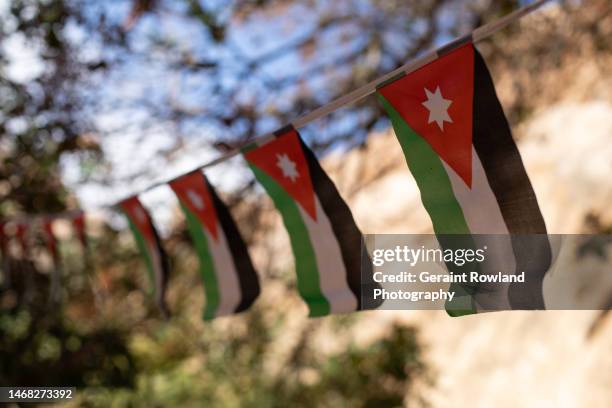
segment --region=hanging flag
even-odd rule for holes
[[[52,302],[58,302],[61,297],[61,272],[56,238],[53,231],[53,219],[45,219],[43,222],[44,239],[46,243],[47,249],[52,257],[53,264],[53,268],[51,276],[51,285],[49,295],[49,300]]]
[[[422,201],[431,218],[435,234],[504,234],[509,238],[497,241],[497,256],[512,268],[512,272],[525,271],[529,282],[511,285],[508,295],[512,309],[543,309],[542,280],[550,264],[551,252],[544,221],[531,185],[501,106],[497,98],[491,76],[482,57],[471,42],[445,54],[418,70],[379,87],[378,95],[390,118],[410,169],[420,189]]]
[[[53,229],[53,219],[45,219],[43,222],[43,228],[44,236],[47,248],[53,259],[54,263],[57,263],[59,256],[57,246],[57,240],[54,234]]]
[[[2,268],[3,276],[2,283],[1,287],[10,288],[11,286],[10,264],[8,246],[8,239],[6,235],[5,228],[6,223],[2,220],[0,223],[0,254],[2,258]]]
[[[15,232],[18,243],[21,250],[21,256],[23,259],[27,259],[29,255],[28,234],[28,224],[22,223],[18,223],[16,226],[16,232]]]
[[[0,221],[0,250],[3,257],[4,257],[7,251],[8,247],[8,240],[6,235],[5,228],[6,222],[2,221]]]
[[[84,251],[88,250],[87,249],[87,237],[86,233],[85,214],[83,211],[79,211],[72,219],[72,224],[76,235]]]
[[[87,275],[94,300],[94,304],[99,311],[103,302],[103,298],[101,292],[98,288],[97,281],[95,277],[95,272],[89,250],[88,249],[88,242],[86,230],[85,211],[77,211],[72,218],[72,225],[74,233],[81,245],[82,251],[82,266]]]
[[[252,144],[243,149],[243,154],[255,176],[270,196],[281,215],[289,235],[296,265],[298,291],[310,309],[310,316],[321,316],[333,313],[348,312],[373,307],[374,305],[362,305],[361,290],[362,281],[361,276],[363,238],[348,207],[310,149],[305,145],[295,130],[291,128],[284,131],[279,131],[273,140],[257,144]],[[368,278],[364,285],[369,285],[373,282]],[[371,267],[370,262],[363,262],[364,266]],[[364,276],[368,277],[372,274],[366,270]]]
[[[195,171],[172,181],[169,185],[177,196],[186,219],[186,223],[200,260],[200,272],[204,285],[206,300],[203,315],[205,320],[240,312],[250,307],[260,293],[259,280],[253,266],[246,246],[229,211],[219,198],[212,186],[201,171]]]
[[[169,271],[169,265],[166,253],[161,245],[161,241],[148,212],[137,197],[132,197],[121,202],[120,205],[128,220],[132,232],[146,264],[152,284],[152,292],[155,297],[156,304],[164,316],[168,316],[168,310],[165,301],[165,294]]]

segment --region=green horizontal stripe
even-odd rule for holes
[[[305,225],[298,207],[292,197],[269,176],[255,165],[248,163],[255,176],[265,189],[273,201],[276,207],[282,216],[284,224],[288,232],[295,260],[298,290],[301,296],[308,305],[310,312],[310,316],[322,316],[330,313],[330,304],[321,291],[319,272],[317,267],[316,256],[309,233]]]
[[[203,314],[203,320],[209,320],[214,319],[218,307],[220,302],[220,295],[217,277],[213,259],[209,249],[207,238],[203,230],[203,226],[198,219],[186,206],[181,203],[181,207],[186,219],[186,224],[193,241],[199,260],[201,278],[203,282],[206,299]]]
[[[451,182],[439,156],[431,147],[424,138],[417,134],[386,99],[381,94],[377,93],[378,98],[382,103],[391,121],[397,137],[403,151],[408,166],[420,190],[422,203],[430,216],[436,236],[447,234],[462,234],[469,235],[470,231],[459,203],[454,194]],[[475,313],[475,307],[471,298],[466,302],[466,296],[473,292],[472,288],[453,283],[448,290],[455,291],[455,297],[452,303],[447,302],[446,307],[448,313],[453,316]],[[445,241],[439,239],[441,247],[445,246]],[[449,270],[456,269],[454,264],[448,266]],[[474,248],[473,239],[469,238],[472,247]]]
[[[126,215],[131,230],[140,252],[145,261],[146,268],[150,282],[149,294],[154,295],[156,291],[155,284],[155,272],[154,267],[149,249],[144,237],[140,231],[132,221],[129,216]]]
[[[410,127],[393,107],[381,94],[377,94],[389,116],[407,162],[408,166],[416,181],[420,191],[422,201],[431,218],[433,225],[436,234],[466,234],[470,232],[464,217],[463,212],[453,192],[451,182],[438,154],[431,148],[429,144]]]

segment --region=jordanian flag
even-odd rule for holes
[[[59,263],[59,255],[58,251],[57,240],[53,231],[53,220],[49,219],[45,219],[43,223],[43,228],[45,241],[47,246],[47,248],[52,257],[55,264]]]
[[[308,149],[294,128],[278,132],[273,140],[247,146],[243,151],[244,156],[257,179],[268,193],[281,214],[290,239],[296,265],[298,291],[310,309],[309,316],[316,316],[353,311],[371,307],[363,304],[360,294],[363,237],[356,225],[348,206],[342,199],[333,183],[323,170],[312,152]],[[368,271],[365,285],[371,284]],[[371,263],[365,261],[366,268]]]
[[[44,237],[47,247],[47,249],[52,257],[53,267],[50,291],[50,299],[55,302],[59,301],[61,297],[61,273],[57,239],[53,231],[53,219],[44,219],[42,227],[43,227]]]
[[[203,316],[205,320],[240,312],[246,309],[253,303],[260,293],[260,285],[245,244],[227,207],[223,204],[203,173],[197,171],[186,175],[169,183],[178,198],[186,219],[187,226],[194,243],[200,262],[200,272],[204,285],[206,300]]]
[[[73,217],[72,222],[73,227],[76,235],[83,249],[83,251],[87,252],[87,246],[88,248],[86,229],[85,216],[84,212],[80,211]]]
[[[137,244],[146,264],[150,279],[152,283],[152,291],[157,305],[163,315],[168,316],[168,311],[165,301],[165,294],[169,271],[169,265],[167,256],[161,245],[161,241],[151,219],[149,214],[137,197],[132,197],[121,202],[120,205],[127,218]]]
[[[378,95],[389,115],[409,167],[420,189],[422,201],[432,220],[434,231],[438,236],[446,234],[504,234],[507,240],[496,240],[495,255],[508,273],[526,272],[526,284],[512,284],[506,296],[511,309],[540,309],[544,307],[542,292],[542,280],[550,264],[551,254],[544,221],[531,185],[501,106],[497,98],[492,79],[483,59],[471,42],[448,53],[443,53],[434,61],[411,73],[379,87]]]
[[[10,266],[9,257],[8,246],[9,242],[5,231],[5,227],[6,223],[4,221],[0,221],[0,255],[2,258],[2,268],[3,276],[1,288],[10,288],[11,286]]]
[[[29,228],[28,224],[22,223],[17,223],[15,235],[20,248],[21,252],[22,259],[29,259],[29,249],[30,249],[28,236],[29,232]]]

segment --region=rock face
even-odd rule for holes
[[[550,233],[610,232],[612,222],[612,135],[611,54],[601,51],[601,39],[610,33],[610,11],[608,1],[596,1],[574,14],[554,8],[529,22],[521,22],[521,31],[527,32],[508,44],[508,53],[522,58],[502,57],[491,64],[500,98],[508,112],[520,150]],[[415,312],[377,312],[360,314],[359,327],[367,327],[368,336],[384,332],[385,325],[399,321],[418,326],[427,361],[434,371],[434,385],[422,385],[421,395],[434,406],[508,407],[577,406],[610,406],[612,399],[612,322],[609,314],[593,311],[501,312],[451,319],[445,312],[419,311]],[[390,131],[371,136],[365,148],[327,157],[323,164],[351,208],[363,233],[432,233],[431,223],[422,205],[417,187],[406,165],[398,142]],[[292,268],[293,259],[279,218],[271,213],[263,214],[270,231],[256,240],[254,255],[265,262],[263,270]],[[612,294],[612,277],[606,281],[590,282],[610,298]],[[532,111],[528,120],[521,120],[517,106],[522,98]],[[607,263],[612,262],[612,245],[608,246]],[[593,288],[575,287],[575,291],[588,291]],[[355,330],[355,336],[361,336],[365,331]]]
[[[605,321],[594,334],[591,328],[602,312],[592,311],[503,312],[451,319],[445,312],[428,311],[364,312],[359,323],[373,332],[383,333],[388,324],[399,321],[417,326],[426,351],[426,359],[435,372],[435,384],[421,391],[433,406],[468,405],[477,407],[502,406],[605,406],[604,401],[610,401],[612,380],[612,320]],[[591,230],[586,220],[595,213],[602,225],[612,225],[612,183],[609,178],[612,173],[612,104],[602,101],[578,104],[559,104],[542,111],[517,129],[520,134],[519,148],[539,201],[550,233],[583,233]],[[328,157],[323,164],[349,204],[363,233],[432,233],[431,223],[422,205],[417,187],[405,163],[399,144],[391,131],[372,136],[366,148]],[[291,268],[293,262],[288,242],[278,216],[267,214],[271,229],[264,241],[275,257],[267,257],[267,266],[280,269]],[[612,296],[612,275],[609,280],[592,282],[594,286],[605,288],[604,294]],[[577,286],[572,290],[589,292],[592,288]],[[608,266],[612,259],[612,247],[608,246]]]
[[[430,364],[437,370],[437,382],[433,389],[426,392],[434,406],[448,406],[469,402],[470,406],[604,406],[603,402],[611,399],[612,369],[612,324],[605,325],[596,335],[589,337],[590,328],[600,312],[584,311],[506,312],[452,319],[441,312],[422,311],[418,312],[397,312],[395,318],[418,325]],[[612,104],[601,101],[580,104],[560,104],[545,110],[520,127],[521,139],[519,146],[550,233],[583,233],[589,230],[585,222],[591,214],[596,214],[603,225],[612,225],[612,143]],[[351,152],[341,160],[332,157],[326,164],[348,201],[363,231],[367,233],[431,233],[431,223],[421,204],[418,190],[403,160],[399,146],[392,134],[382,134],[373,138],[368,149]],[[366,163],[366,167],[386,167],[386,174],[376,177],[374,169],[358,170],[355,163]],[[612,296],[612,279],[592,283],[606,288],[607,297]],[[353,183],[365,183],[365,187],[356,192]],[[607,266],[612,261],[612,249],[609,245]],[[590,290],[576,286],[575,290]]]
[[[612,225],[612,183],[609,177],[612,172],[612,104],[604,101],[594,101],[581,104],[560,104],[540,113],[522,127],[522,133],[529,135],[521,146],[522,154],[541,205],[549,230],[553,233],[574,233],[585,232],[585,220],[589,214],[596,214],[604,225]]]

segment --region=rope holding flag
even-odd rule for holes
[[[377,89],[401,76],[408,74],[415,71],[438,58],[443,53],[448,53],[468,42],[476,43],[489,37],[514,22],[537,10],[552,0],[536,0],[496,20],[477,28],[467,35],[454,39],[436,50],[432,50],[415,59],[408,62],[394,70],[329,103],[293,120],[288,126],[298,129],[339,109],[349,104],[354,103],[376,92]],[[169,183],[189,173],[219,164],[242,153],[243,149],[253,143],[269,140],[270,134],[265,134],[252,139],[251,138],[242,144],[226,151],[221,156],[200,165],[186,173],[168,180],[153,183],[133,196],[138,195],[155,188]],[[120,204],[115,203],[111,205],[102,205],[103,208],[113,207]],[[62,217],[63,212],[59,214],[47,214],[51,216]]]
[[[141,193],[162,185],[178,185],[195,171],[215,165],[242,153],[256,177],[272,198],[285,223],[297,263],[298,289],[309,307],[311,316],[373,308],[377,305],[362,298],[361,288],[372,283],[361,252],[363,238],[348,208],[312,153],[297,134],[297,129],[342,107],[377,92],[392,121],[410,167],[421,190],[423,202],[430,215],[436,233],[473,234],[492,231],[513,236],[503,245],[514,258],[504,260],[512,263],[517,270],[524,269],[537,278],[527,287],[512,286],[508,291],[508,302],[515,308],[543,308],[541,282],[550,260],[550,248],[546,237],[518,240],[517,234],[547,234],[534,193],[515,146],[484,61],[472,45],[543,5],[548,0],[537,0],[436,50],[432,50],[373,81],[296,119],[276,134],[256,137],[181,176],[149,185]],[[135,195],[118,204],[125,212],[147,266],[157,304],[164,315],[168,314],[164,299],[169,270],[167,257],[148,213]],[[256,274],[248,264],[244,276],[238,271],[231,284],[226,286],[218,271],[205,279],[208,301],[205,319],[244,310],[256,299],[260,289]],[[17,222],[17,236],[25,266],[29,267],[29,249],[26,236],[31,221]],[[45,224],[47,243],[59,274],[59,262],[53,229]],[[82,212],[72,221],[86,254],[87,242]],[[221,226],[208,226],[206,217],[198,220],[201,230],[215,238]],[[442,80],[438,84],[430,83],[423,72],[439,70],[451,73],[446,80],[440,75],[428,75]],[[220,215],[224,207],[205,177],[204,182]],[[433,200],[427,189],[436,183],[443,188],[442,200]],[[188,201],[176,191],[187,217],[198,213],[189,208]],[[398,85],[415,80],[419,86],[404,94]],[[226,237],[235,268],[237,258],[231,244],[242,240]],[[200,254],[202,271],[210,271],[210,260]],[[36,218],[66,218],[71,211]],[[422,173],[432,162],[435,168],[429,175]],[[472,303],[467,313],[475,312],[476,303]],[[478,294],[466,293],[466,297],[476,299]],[[217,291],[211,277],[216,274]],[[507,152],[510,160],[501,165]],[[222,301],[233,299],[230,307]],[[445,132],[455,135],[449,139]],[[471,201],[479,205],[465,205]]]

